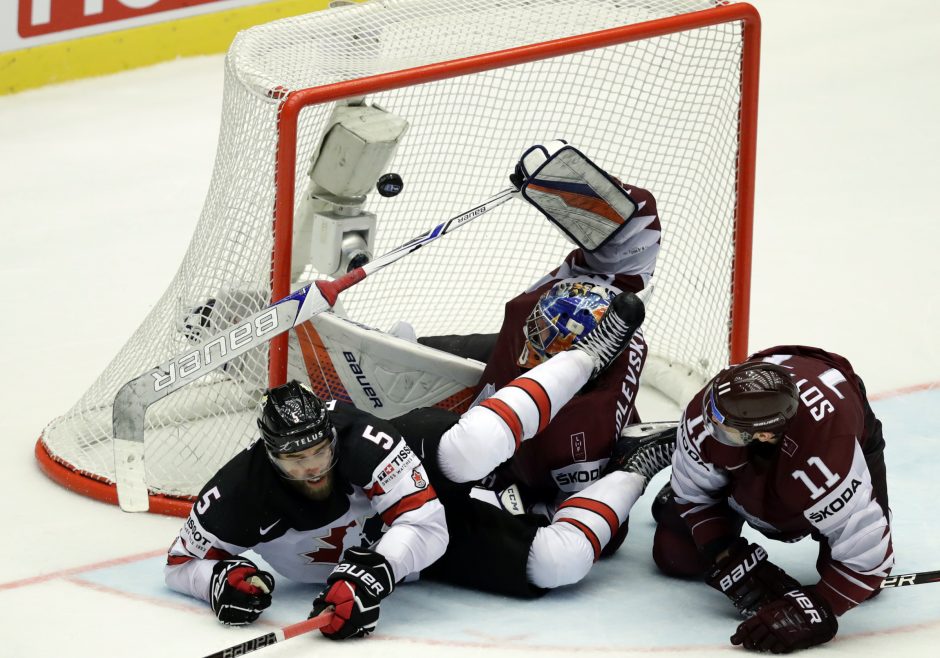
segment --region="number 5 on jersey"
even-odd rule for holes
[[[379,445],[382,449],[389,450],[394,446],[395,442],[393,438],[387,434],[381,431],[375,432],[375,431],[372,425],[367,425],[363,432],[363,437]]]

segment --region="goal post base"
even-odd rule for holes
[[[41,471],[54,482],[71,491],[89,498],[112,505],[118,505],[117,487],[114,483],[71,468],[50,454],[40,436],[35,445],[34,454]],[[187,517],[196,497],[185,496],[174,497],[157,494],[149,494],[149,512],[152,513],[178,517]]]

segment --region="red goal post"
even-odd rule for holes
[[[74,408],[48,425],[36,446],[37,460],[54,480],[87,495],[114,503],[114,472],[110,448],[110,405],[119,386],[186,347],[193,331],[220,329],[298,287],[292,276],[293,223],[307,184],[307,168],[335,102],[359,97],[404,117],[411,125],[390,166],[404,177],[405,190],[398,198],[369,197],[366,208],[377,216],[376,256],[504,186],[507,174],[526,145],[559,137],[567,139],[616,176],[649,189],[658,199],[664,242],[645,328],[652,352],[643,381],[681,400],[724,364],[745,357],[747,347],[760,31],[759,15],[749,4],[702,0],[531,0],[527,3],[432,0],[386,0],[279,21],[240,33],[228,53],[222,127],[213,181],[189,253],[169,289],[130,341]],[[385,329],[396,319],[409,320],[421,334],[496,331],[504,301],[554,267],[571,247],[535,213],[509,203],[491,217],[343,294],[339,311],[358,323]],[[259,392],[292,376],[313,376],[311,362],[323,356],[310,326],[278,336],[269,345],[161,401],[148,414],[145,462],[152,511],[183,514],[202,483],[235,452],[252,440]],[[319,393],[341,396],[347,392],[330,367],[324,368]],[[304,273],[308,280],[324,276],[315,270]]]
[[[750,258],[756,142],[760,36],[760,20],[756,10],[749,4],[733,4],[721,2],[715,8],[536,44],[306,89],[294,91],[287,95],[280,112],[277,157],[277,199],[275,209],[275,245],[272,269],[273,299],[281,299],[290,292],[290,253],[295,201],[295,187],[292,176],[297,166],[297,135],[299,115],[303,108],[376,93],[599,48],[737,21],[743,24],[740,130],[740,150],[738,164],[738,201],[736,209],[732,315],[730,320],[729,347],[732,361],[744,359],[747,348],[749,306]],[[286,376],[286,334],[272,340],[271,373],[270,386],[282,384]]]

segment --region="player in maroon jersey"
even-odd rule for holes
[[[676,576],[700,576],[728,597],[745,618],[730,640],[749,649],[782,653],[806,648],[829,641],[837,632],[837,617],[874,595],[894,564],[881,425],[867,401],[864,385],[845,358],[816,348],[800,346],[779,346],[753,354],[745,363],[722,370],[689,404],[681,420],[670,485],[656,514],[658,521],[652,554],[662,572]],[[819,583],[803,586],[770,562],[764,548],[739,536],[744,522],[769,538],[791,543],[809,535],[819,543]]]
[[[505,304],[504,317],[498,334],[419,338],[421,343],[487,362],[479,385],[499,389],[569,345],[572,338],[564,328],[570,319],[563,305],[558,305],[552,319],[561,335],[558,340],[544,347],[533,339],[543,304],[552,299],[595,294],[603,299],[591,308],[606,304],[608,299],[621,292],[641,293],[651,281],[660,247],[661,229],[655,199],[649,191],[602,174],[618,185],[634,204],[635,210],[612,237],[594,249],[579,247],[567,255],[562,264]],[[627,349],[603,374],[578,393],[533,440],[522,443],[510,462],[499,470],[496,486],[520,483],[530,498],[553,506],[599,479],[623,426],[640,421],[635,406],[640,374],[647,356],[647,345],[641,330],[635,333]],[[527,162],[528,155],[542,146],[528,150],[512,178],[517,188],[526,180],[539,177],[538,169]],[[577,212],[587,203],[568,197],[565,203]],[[560,143],[553,141],[545,147],[550,154]],[[590,330],[592,320],[578,322]]]
[[[488,491],[474,490],[477,498],[493,500],[522,514],[514,519],[492,515],[481,507],[479,523],[467,521],[474,511],[450,521],[459,505],[445,502],[452,540],[445,558],[432,569],[465,573],[466,585],[496,589],[501,581],[517,583],[495,591],[532,596],[549,588],[580,581],[599,557],[614,552],[626,536],[629,510],[644,490],[646,479],[624,477],[624,455],[613,457],[624,426],[638,421],[635,403],[647,347],[641,331],[634,332],[620,355],[603,372],[589,381],[568,366],[570,347],[594,327],[612,299],[643,291],[652,277],[660,244],[660,225],[654,198],[647,190],[624,184],[596,168],[592,174],[601,176],[629,200],[629,210],[612,236],[594,247],[582,246],[570,253],[558,267],[506,304],[503,323],[497,335],[422,337],[423,344],[488,362],[479,384],[503,391],[509,384],[547,367],[562,381],[579,383],[567,389],[564,406],[556,409],[550,423],[540,423],[515,446],[504,443],[493,447],[490,433],[468,432],[466,441],[446,440],[429,464],[437,463],[448,480],[459,483],[484,479]],[[604,205],[608,200],[617,205],[616,193],[602,199],[563,176],[560,182],[541,174],[562,143],[557,142],[527,150],[511,179],[518,188],[533,180],[542,191],[555,184],[564,202],[551,205],[558,212],[609,217],[614,214]],[[651,456],[646,477],[664,467],[674,446],[674,433],[654,426],[628,435],[620,449],[629,452],[640,436]],[[435,435],[454,422],[443,413],[428,410],[414,413],[429,424],[441,423],[436,432],[418,426],[398,427],[405,436]],[[498,565],[501,573],[515,576],[490,580],[465,566],[468,562]],[[557,555],[557,563],[544,566],[542,555]],[[565,220],[539,208],[551,221],[563,225]],[[448,492],[435,484],[443,500]],[[656,463],[656,456],[666,455],[665,463]],[[535,529],[550,522],[544,533]],[[572,518],[576,508],[584,518]],[[603,516],[585,510],[605,510]],[[540,516],[524,514],[538,509]]]
[[[445,509],[450,539],[445,555],[421,575],[464,586],[521,597],[536,597],[550,589],[579,582],[604,553],[616,547],[631,509],[654,474],[669,464],[675,445],[675,426],[632,426],[598,467],[605,475],[541,513],[530,513],[517,483],[500,490],[477,486],[477,480],[528,442],[532,442],[553,425],[579,390],[601,378],[628,346],[644,314],[642,302],[632,293],[622,293],[612,300],[593,330],[581,334],[568,348],[528,370],[462,416],[437,408],[419,409],[391,421],[422,460]]]

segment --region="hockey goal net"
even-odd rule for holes
[[[222,329],[290,292],[292,221],[308,183],[307,170],[337,101],[360,97],[407,120],[409,127],[389,167],[404,177],[405,191],[393,198],[370,194],[364,207],[378,218],[373,253],[381,254],[505,187],[508,173],[526,146],[564,137],[614,175],[654,192],[664,233],[645,329],[653,358],[644,379],[678,398],[746,350],[759,34],[759,18],[751,5],[703,0],[382,0],[281,20],[239,33],[226,56],[222,123],[213,179],[191,244],[175,279],[133,336],[74,407],[45,427],[35,451],[46,473],[77,491],[115,502],[111,406],[119,386],[188,347],[200,331]],[[360,324],[383,329],[404,318],[422,335],[497,331],[504,302],[554,267],[572,247],[534,209],[514,201],[342,294],[342,314]],[[327,354],[312,328],[298,328],[157,403],[147,412],[144,460],[152,511],[179,514],[219,466],[253,439],[258,401],[266,385],[311,372],[311,364]],[[345,388],[328,366],[317,383],[322,393],[343,397]],[[467,396],[452,394],[440,402],[460,409]],[[303,277],[324,276],[308,268]]]

